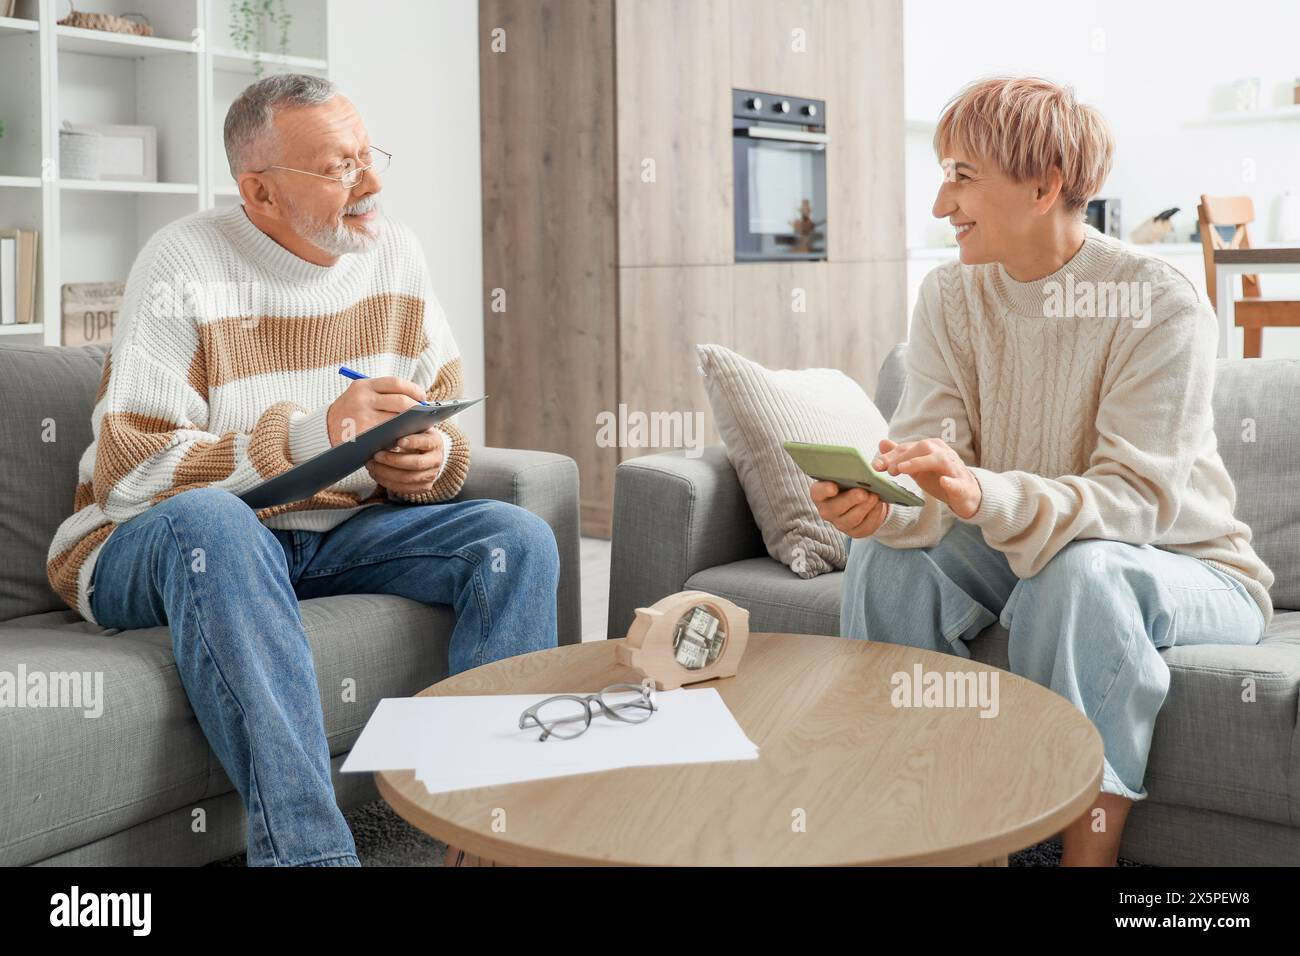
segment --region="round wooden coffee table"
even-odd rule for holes
[[[1005,865],[1007,855],[1056,834],[1090,808],[1099,790],[1103,764],[1102,741],[1092,724],[1061,696],[1022,678],[966,659],[891,644],[806,635],[752,634],[738,676],[695,685],[716,688],[761,754],[756,761],[635,768],[431,795],[410,771],[376,773],[378,790],[406,821],[461,851],[455,860],[518,865]],[[554,648],[477,667],[426,689],[421,695],[588,692],[638,676],[614,661],[615,640]],[[978,706],[894,706],[892,675],[917,676],[921,672],[986,672],[989,689],[996,674],[996,716],[982,717]]]

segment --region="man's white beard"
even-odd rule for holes
[[[329,254],[339,256],[350,253],[362,253],[370,251],[377,245],[380,231],[378,218],[367,224],[358,224],[358,228],[350,228],[342,218],[347,215],[362,214],[378,208],[378,197],[372,194],[357,202],[344,208],[333,222],[312,217],[303,212],[290,201],[286,203],[290,217],[290,224],[296,233]]]

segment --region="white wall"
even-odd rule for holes
[[[329,58],[331,77],[360,110],[373,141],[395,155],[385,179],[383,199],[387,213],[413,227],[424,248],[435,288],[463,357],[466,395],[483,395],[482,250],[477,0],[374,0],[366,4],[329,0]],[[464,412],[457,420],[474,445],[484,443],[484,416],[480,407]]]
[[[1068,3],[1037,0],[905,0],[905,115],[911,120],[936,120],[945,102],[968,81],[990,73],[1033,73],[1075,86],[1080,99],[1098,107],[1110,123],[1117,145],[1114,167],[1102,194],[1121,198],[1125,239],[1132,228],[1163,208],[1181,207],[1174,224],[1184,242],[1192,231],[1199,194],[1248,195],[1254,199],[1257,221],[1251,233],[1256,244],[1272,238],[1277,202],[1284,190],[1300,193],[1300,119],[1240,124],[1206,124],[1212,112],[1233,109],[1232,83],[1243,77],[1260,77],[1263,108],[1292,104],[1292,84],[1300,74],[1300,4],[1293,0],[1076,0]],[[909,248],[951,244],[951,229],[929,214],[940,175],[927,132],[912,130],[907,135],[907,226]],[[1264,357],[1300,357],[1300,330],[1265,331]],[[1300,277],[1270,275],[1262,278],[1265,297],[1300,297]]]

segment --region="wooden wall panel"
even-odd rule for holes
[[[905,256],[903,81],[902,0],[824,0],[827,28],[827,131],[830,137],[827,162],[828,205],[830,210],[829,257],[832,261],[899,259]]]
[[[622,391],[620,399],[632,411],[646,412],[703,412],[703,440],[706,445],[720,441],[699,368],[695,344],[720,344],[735,348],[731,266],[697,266],[688,267],[620,269],[620,286]],[[660,448],[625,448],[623,459],[667,449]]]
[[[841,368],[872,391],[880,362],[893,344],[906,338],[903,168],[901,0],[480,0],[485,326],[488,442],[495,445],[551,450],[572,456],[580,467],[584,532],[608,535],[616,463],[655,448],[601,448],[596,441],[601,412],[705,412],[705,442],[718,441],[693,346],[716,341],[772,368],[826,366]],[[734,263],[730,90],[736,85],[825,98],[831,143],[828,159],[831,263]],[[808,20],[808,53],[793,53],[789,31]],[[506,29],[507,53],[491,51],[491,30]],[[642,159],[655,159],[654,182],[642,182]],[[792,309],[793,290],[803,289],[803,313]],[[499,289],[505,294],[506,311],[494,311]]]
[[[826,100],[825,64],[827,52],[823,0],[732,0],[732,87]],[[795,49],[796,40],[801,44],[802,50]],[[796,37],[795,30],[803,31]]]
[[[835,366],[837,362],[827,298],[825,263],[793,262],[740,263],[733,270],[737,351],[769,369]]]
[[[597,412],[614,404],[618,389],[615,164],[614,160],[613,9],[610,0],[482,0],[480,7],[480,70],[483,185],[484,315],[487,438],[490,445],[555,451],[578,461],[584,501],[611,502],[617,453],[597,449],[592,439]],[[498,26],[506,30],[506,53],[491,52],[491,31]],[[503,291],[506,311],[492,310]]]
[[[909,325],[906,303],[906,263],[902,260],[886,260],[877,262],[826,263],[828,309],[840,357],[835,366],[850,375],[874,398],[879,367],[894,344],[907,341]]]
[[[622,266],[729,264],[734,260],[733,192],[730,91],[730,0],[616,0],[619,218],[618,255]],[[646,182],[646,161],[653,161],[654,182]]]

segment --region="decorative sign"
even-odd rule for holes
[[[61,345],[76,346],[111,343],[115,323],[122,307],[125,289],[125,282],[107,282],[103,283],[73,283],[62,286],[61,304],[62,308]]]

